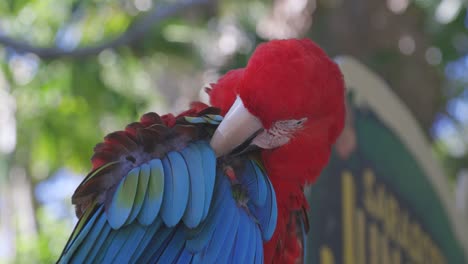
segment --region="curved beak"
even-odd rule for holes
[[[233,105],[228,112],[223,120],[218,127],[213,136],[210,143],[215,152],[217,157],[227,154],[235,148],[243,143],[259,130],[263,128],[261,121],[255,116],[250,113],[245,107],[240,97],[237,98]]]

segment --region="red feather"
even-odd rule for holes
[[[212,84],[212,87],[209,93],[210,97],[210,102],[212,106],[222,109],[220,114],[224,116],[232,105],[236,98],[238,85],[243,75],[244,69],[237,69],[230,71],[222,77],[219,80],[216,84]]]

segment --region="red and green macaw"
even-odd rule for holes
[[[115,132],[106,136],[103,143],[96,145],[92,162],[94,167],[75,192],[72,199],[80,219],[62,253],[58,263],[303,263],[307,222],[307,203],[303,192],[304,186],[315,181],[328,160],[332,145],[343,128],[344,118],[344,82],[337,66],[313,41],[292,39],[271,41],[258,46],[245,68],[229,72],[208,90],[212,107],[195,102],[189,110],[175,117],[170,114],[162,116],[152,113],[144,114],[139,122],[129,124],[124,131]]]

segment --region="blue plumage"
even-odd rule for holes
[[[249,221],[246,226],[248,227],[250,231],[249,234],[249,238],[247,241],[248,244],[246,254],[245,260],[243,263],[254,263],[256,245],[258,237],[256,235],[256,229],[258,229],[258,227],[255,227],[253,223]]]
[[[247,188],[250,198],[256,206],[263,206],[266,200],[267,196],[267,184],[264,175],[258,167],[253,161],[249,161],[245,163],[245,169],[241,179],[242,182]]]
[[[254,262],[255,264],[259,264],[263,263],[263,244],[261,239],[262,235],[259,229],[257,229],[255,230],[256,234],[256,240],[255,238],[256,243],[255,254],[255,258]]]
[[[143,238],[144,237],[147,230],[143,226],[137,225],[135,225],[131,228],[127,228],[131,231],[123,234],[124,235],[128,236],[124,239],[126,240],[124,245],[120,248],[125,250],[120,250],[113,258],[113,263],[129,263],[132,257],[132,253],[135,252],[138,247],[139,243]]]
[[[126,221],[125,224],[127,224],[131,223],[135,220],[139,213],[143,205],[147,190],[148,186],[149,178],[149,172],[148,165],[144,164],[140,167],[138,178],[137,188],[136,192],[135,199],[130,215]]]
[[[240,217],[239,222],[239,227],[236,234],[234,244],[232,248],[231,255],[231,263],[248,263],[245,260],[247,253],[249,244],[248,243],[250,236],[251,229],[249,224],[251,220],[246,212],[242,211],[239,213]]]
[[[97,219],[100,217],[103,209],[102,207],[99,207],[89,219],[89,220],[85,218],[89,217],[86,215],[79,221],[77,227],[74,231],[70,240],[65,247],[64,253],[61,254],[63,254],[63,258],[66,262],[72,257],[74,253],[81,244],[92,228]],[[83,222],[87,222],[81,228],[75,237],[75,233],[82,223]]]
[[[125,228],[125,227],[115,231],[116,235],[112,238],[112,243],[109,244],[107,248],[101,250],[103,251],[99,254],[103,254],[104,251],[105,253],[103,259],[104,262],[109,263],[115,263],[115,258],[119,253],[120,251],[124,250],[123,247],[124,246],[126,242],[128,237],[130,237],[133,232],[136,231],[135,228]]]
[[[150,225],[156,218],[159,213],[160,208],[162,203],[164,192],[164,176],[165,178],[162,162],[158,159],[154,159],[149,162],[149,165],[145,164],[141,165],[141,171],[144,178],[147,175],[149,175],[148,185],[144,200],[143,205],[138,216],[139,222],[144,225]]]
[[[192,144],[188,146],[180,152],[184,159],[188,170],[190,181],[190,189],[187,207],[183,217],[183,220],[187,227],[192,228],[196,227],[201,221],[203,215],[205,199],[205,182],[203,174],[202,160],[199,152],[196,147]]]
[[[256,177],[255,177],[257,189],[257,193],[258,193],[256,197],[258,199],[254,200],[254,202],[257,206],[262,206],[265,204],[267,197],[268,193],[267,188],[268,183],[266,181],[266,177],[258,166],[256,166],[252,160],[250,163],[254,169]]]
[[[82,263],[92,263],[98,254],[101,253],[101,249],[102,245],[106,242],[110,233],[112,229],[108,224],[105,224],[100,232],[99,232],[97,240],[89,240],[89,243],[92,244],[92,249],[87,255],[85,261],[81,262]],[[106,220],[108,220],[104,217],[101,217]]]
[[[208,142],[201,141],[197,141],[195,144],[199,150],[202,160],[202,164],[204,172],[205,180],[205,202],[203,216],[202,218],[204,219],[208,213],[210,206],[215,181],[216,169],[216,157]]]
[[[102,232],[106,230],[104,227],[106,223],[106,218],[104,217],[99,217],[93,225],[88,225],[92,227],[83,242],[80,246],[80,250],[75,252],[77,253],[73,256],[73,262],[78,263],[83,263],[86,258],[90,252],[91,250],[95,245],[96,240],[98,239]],[[96,213],[97,215],[101,214],[102,210],[101,208],[100,212]],[[84,231],[82,234],[84,235]]]
[[[137,263],[138,258],[140,257],[149,245],[154,236],[163,224],[161,218],[157,218],[155,222],[150,226],[146,228],[146,231],[144,236],[139,242],[137,247],[133,253],[131,259],[131,263]]]
[[[272,236],[276,226],[277,216],[277,210],[276,197],[273,186],[265,174],[261,170],[257,168],[255,171],[256,176],[257,174],[258,179],[262,179],[266,182],[267,186],[266,198],[263,206],[257,206],[253,204],[249,204],[249,208],[253,214],[259,222],[261,230],[261,234],[264,241],[268,241]],[[256,166],[253,162],[252,166]]]
[[[224,205],[226,206],[221,207],[220,210],[222,217],[218,223],[215,226],[212,238],[209,242],[208,246],[210,250],[205,250],[203,260],[206,263],[214,263],[217,257],[221,250],[223,244],[228,234],[230,227],[235,219],[235,214],[237,214],[237,207],[233,202],[233,200],[228,198],[226,203]],[[221,195],[228,195],[228,193],[225,193]]]
[[[216,227],[223,217],[224,210],[223,206],[226,204],[229,197],[226,195],[221,195],[228,191],[228,185],[225,179],[218,179],[217,184],[216,196],[213,207],[209,214],[207,219],[196,228],[192,230],[188,230],[187,235],[187,239],[186,247],[190,252],[195,253],[200,251],[207,246],[211,239]]]
[[[232,251],[235,238],[239,229],[239,225],[240,215],[242,212],[236,208],[234,212],[233,218],[231,224],[224,227],[224,228],[228,230],[225,236],[224,237],[224,241],[221,246],[217,257],[215,263],[227,263],[228,260],[230,256],[230,251]]]
[[[161,216],[165,224],[169,227],[173,227],[179,222],[183,215],[187,206],[190,182],[189,181],[189,177],[186,165],[181,155],[177,152],[173,151],[168,153],[166,158],[163,159],[163,164],[165,175],[165,182],[164,189],[167,191],[164,197],[161,209]]]
[[[131,170],[123,179],[120,183],[116,190],[111,203],[107,211],[107,215],[109,223],[113,229],[118,229],[123,226],[126,221],[130,215],[133,207],[137,189],[139,179],[139,175],[140,167]]]
[[[245,169],[242,173],[241,181],[249,196],[248,202],[244,206],[233,193],[233,185],[222,169],[217,167],[215,156],[207,141],[198,141],[177,152],[170,152],[162,159],[154,159],[131,170],[118,185],[106,212],[103,205],[85,215],[75,233],[68,243],[59,263],[220,263],[261,263],[263,259],[263,241],[272,235],[275,227],[277,214],[276,200],[273,188],[268,179],[255,162],[247,160]]]

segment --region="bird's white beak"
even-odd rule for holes
[[[255,133],[259,130],[263,128],[261,121],[255,116],[250,113],[245,107],[240,97],[237,98],[233,105],[228,112],[223,120],[218,127],[213,136],[210,143],[215,152],[217,157],[225,155],[244,142]]]

